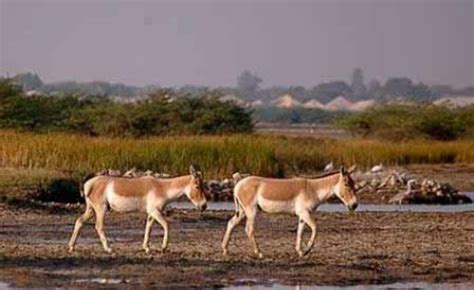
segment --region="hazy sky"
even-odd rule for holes
[[[103,80],[140,85],[157,84],[170,86],[187,84],[210,85],[234,85],[238,74],[246,68],[256,73],[264,80],[263,86],[280,85],[298,85],[311,86],[323,81],[338,79],[349,79],[353,67],[363,67],[367,78],[376,77],[383,81],[390,76],[407,76],[430,84],[447,83],[459,86],[474,84],[474,0],[312,0],[302,1],[238,0],[137,1],[91,0],[0,0],[0,74],[36,71],[45,81],[72,80],[82,81]]]

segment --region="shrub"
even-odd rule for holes
[[[60,96],[24,96],[17,86],[7,80],[0,80],[0,128],[17,128],[39,132],[46,131],[72,131],[94,136],[141,136],[191,134],[217,134],[250,132],[253,128],[251,112],[231,102],[222,102],[217,99],[218,93],[205,90],[196,95],[178,94],[172,90],[158,90],[145,100],[128,103],[114,101],[104,96],[77,97],[72,95]]]
[[[290,108],[268,107],[259,107],[253,112],[253,116],[256,121],[264,122],[279,123],[327,123],[338,117],[349,115],[352,113],[342,111],[336,112],[331,112],[319,109],[299,108]]]
[[[350,131],[355,135],[364,136],[373,136],[381,138],[386,138],[390,140],[403,140],[419,138],[427,138],[437,140],[452,140],[464,137],[473,136],[474,114],[474,106],[463,108],[450,108],[442,106],[428,105],[404,105],[394,104],[373,107],[365,112],[351,116],[347,116],[339,119],[336,124]]]

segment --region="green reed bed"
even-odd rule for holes
[[[209,178],[226,177],[236,170],[267,176],[281,176],[302,173],[313,173],[321,170],[327,162],[332,161],[338,164],[357,164],[363,167],[380,163],[395,165],[418,163],[459,163],[474,162],[474,141],[468,140],[446,142],[423,140],[416,140],[405,142],[397,142],[378,140],[364,140],[360,139],[340,140],[249,135],[213,136],[188,136],[156,137],[145,139],[96,137],[57,133],[39,134],[18,132],[6,130],[0,132],[0,167],[19,168],[43,168],[81,174],[112,168],[124,170],[133,167],[175,174],[184,173],[192,162],[198,164]]]

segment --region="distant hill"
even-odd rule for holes
[[[322,103],[315,99],[311,99],[303,104],[304,109],[305,108],[312,109],[323,109],[326,107]]]
[[[271,105],[280,108],[296,108],[301,107],[307,109],[319,109],[329,111],[362,111],[375,104],[376,102],[373,100],[366,100],[354,102],[349,101],[345,97],[341,96],[337,97],[325,104],[322,103],[315,99],[311,99],[304,103],[301,103],[288,93],[277,98],[271,102]]]
[[[301,102],[300,102],[293,97],[293,96],[289,94],[286,94],[279,97],[271,102],[273,106],[279,107],[282,108],[292,108],[301,106]]]
[[[325,105],[325,109],[332,111],[348,111],[352,109],[353,103],[352,103],[342,96],[339,96],[329,102]]]

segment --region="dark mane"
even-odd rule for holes
[[[334,171],[325,172],[317,175],[313,178],[323,178],[329,176],[336,175],[334,174],[338,174],[341,172],[338,170],[332,170]]]
[[[317,175],[313,175],[309,176],[305,175],[301,175],[300,177],[308,179],[317,179],[326,177],[334,175],[340,173],[340,171],[338,170],[332,170],[334,171],[324,172]]]

